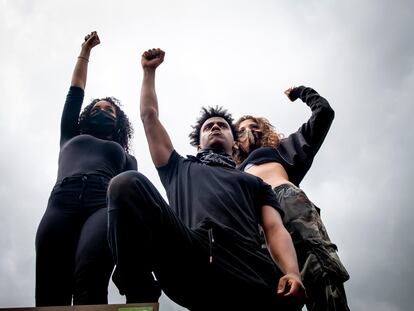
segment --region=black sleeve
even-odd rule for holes
[[[184,158],[178,154],[174,149],[171,154],[167,164],[163,166],[157,168],[158,173],[161,181],[165,189],[167,190],[173,178],[175,178],[179,169],[180,164]]]
[[[335,115],[334,111],[331,107],[326,99],[321,96],[314,90],[308,87],[301,86],[294,89],[288,97],[293,101],[299,98],[309,106],[312,111],[312,115],[309,120],[300,127],[298,131],[301,133],[310,147],[312,155],[316,154],[321,146],[329,130]]]
[[[278,211],[282,219],[283,219],[284,215],[284,213],[280,206],[280,205],[273,190],[270,185],[266,184],[267,183],[262,182],[261,191],[262,195],[261,206],[262,207],[265,205],[269,205],[271,206]]]
[[[61,146],[68,140],[73,137],[79,134],[79,126],[78,121],[81,107],[83,102],[84,94],[84,90],[81,88],[72,86],[69,90],[64,107],[61,120],[60,145]]]
[[[126,154],[126,164],[125,171],[130,170],[138,170],[137,163],[137,161],[135,157],[129,154]]]

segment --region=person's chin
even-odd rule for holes
[[[223,140],[212,140],[208,145],[207,147],[208,149],[219,150],[224,150],[225,144]]]
[[[245,146],[241,145],[240,144],[239,149],[246,153],[249,153],[250,151],[250,150],[249,146]]]
[[[220,145],[224,145],[225,141],[224,137],[219,135],[218,135],[211,137],[211,139],[209,140],[209,144],[210,146],[220,144]]]

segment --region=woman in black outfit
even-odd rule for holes
[[[107,240],[107,212],[106,195],[107,187],[111,178],[124,171],[137,169],[137,163],[134,157],[129,154],[128,144],[132,136],[132,128],[127,117],[119,106],[119,101],[112,97],[94,100],[80,113],[84,95],[90,51],[101,42],[95,31],[85,37],[73,74],[71,85],[64,107],[61,122],[60,150],[57,181],[51,193],[45,213],[39,225],[36,237],[36,306],[71,305],[73,295],[73,304],[107,304],[107,288],[114,264]]]

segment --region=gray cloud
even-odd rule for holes
[[[299,103],[289,104],[282,93],[286,86],[303,84],[312,86],[328,99],[336,112],[334,124],[302,187],[319,207],[331,237],[339,246],[341,258],[351,273],[351,279],[346,285],[351,310],[410,311],[414,277],[411,266],[414,251],[411,194],[413,140],[412,109],[414,77],[413,9],[413,1],[348,1],[343,3],[327,1],[285,2],[264,0],[252,3],[235,1],[195,3],[191,1],[153,1],[150,5],[129,0],[116,5],[108,1],[71,2],[57,1],[5,1],[0,4],[0,32],[2,40],[0,82],[1,99],[0,137],[3,147],[0,156],[0,248],[0,307],[29,306],[34,305],[34,236],[56,176],[58,149],[58,133],[60,114],[81,39],[86,32],[97,29],[103,40],[91,59],[86,99],[104,95],[114,95],[120,98],[135,127],[134,151],[139,161],[140,170],[162,189],[150,159],[138,115],[138,98],[141,72],[139,66],[140,52],[153,46],[167,49],[166,61],[159,70],[157,85],[162,120],[169,131],[175,147],[182,155],[195,152],[188,144],[187,135],[202,105],[223,105],[237,116],[248,113],[266,116],[285,134],[295,131],[309,116],[308,107]],[[111,284],[110,301],[114,303],[123,301]],[[180,310],[171,302],[162,299],[162,310]]]

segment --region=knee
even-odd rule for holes
[[[123,196],[130,191],[139,190],[139,185],[142,184],[141,180],[146,179],[144,175],[136,171],[126,171],[112,178],[108,187],[108,199],[115,199]]]
[[[147,199],[148,192],[147,188],[152,185],[148,179],[142,174],[136,171],[128,171],[120,174],[114,177],[111,181],[108,187],[108,205],[110,210],[117,207],[125,206],[132,202],[138,203]]]
[[[108,196],[111,197],[116,197],[123,194],[123,190],[130,188],[134,182],[134,181],[139,173],[135,171],[126,171],[112,178],[109,184],[108,189]]]

